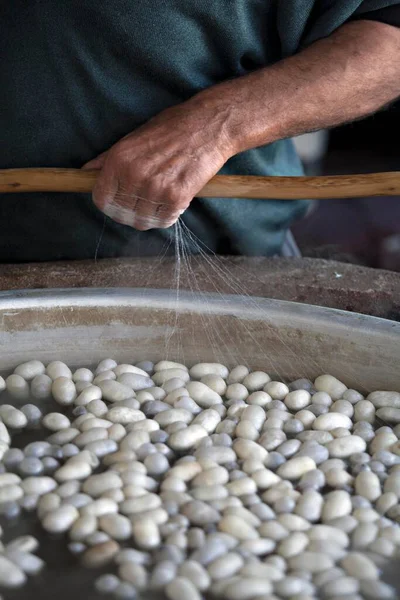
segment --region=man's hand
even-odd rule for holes
[[[84,169],[101,169],[93,194],[94,202],[98,208],[117,222],[128,225],[140,230],[169,227],[178,219],[196,195],[234,153],[225,132],[225,109],[216,102],[198,97],[164,111],[144,125],[115,144],[111,149],[85,165]]]

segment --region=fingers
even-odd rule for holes
[[[163,216],[157,215],[157,207],[153,214],[148,213],[145,201],[135,201],[133,198],[132,205],[125,206],[115,201],[109,203],[103,208],[103,212],[108,216],[117,222],[133,227],[138,230],[143,231],[159,228],[162,229],[172,226],[179,218],[184,211],[182,210]],[[162,205],[157,205],[163,208]]]
[[[125,186],[120,185],[113,203],[121,206],[125,206],[128,200],[132,213],[132,219],[133,227],[142,231],[157,228],[167,228],[173,225],[188,206],[191,199],[187,200],[174,192],[172,187],[157,185],[153,180],[153,183],[145,185],[137,192],[134,186],[127,188],[133,191],[127,192]]]
[[[132,191],[126,191],[128,187],[119,185],[114,195],[109,194],[105,196],[100,200],[103,212],[113,219],[120,223],[128,225],[142,231],[158,228],[167,228],[173,225],[179,218],[185,209],[175,207],[173,202],[164,203],[154,200],[155,194],[151,194],[151,198],[147,196],[147,190],[141,191],[140,195]],[[97,195],[95,201],[97,204]]]
[[[151,229],[159,228],[163,229],[168,228],[178,221],[179,217],[183,214],[184,210],[172,211],[170,207],[158,204],[152,214],[147,213],[148,205],[142,201],[137,204],[135,214],[134,227],[139,230],[144,231]]]
[[[93,191],[93,200],[97,207],[116,222],[133,227],[142,231],[158,228],[167,228],[173,225],[183,213],[190,201],[183,200],[172,194],[167,190],[152,189],[144,185],[140,188],[136,183],[124,184],[114,176],[107,173],[107,164],[100,175]],[[166,202],[159,199],[164,195],[169,197]]]
[[[135,161],[126,160],[126,155],[111,150],[107,156],[99,157],[86,165],[93,169],[102,161],[102,167],[93,191],[93,200],[96,206],[105,214],[117,222],[142,231],[158,228],[167,228],[173,225],[188,206],[192,198],[180,191],[183,186],[178,184],[175,174],[170,175],[162,174],[150,176],[146,174],[146,167],[137,167]]]

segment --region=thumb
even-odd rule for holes
[[[82,167],[83,170],[98,170],[102,169],[103,166],[108,154],[107,150],[101,154],[97,157],[89,161],[85,164]]]

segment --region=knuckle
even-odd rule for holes
[[[154,213],[156,218],[161,219],[159,220],[164,220],[171,215],[174,211],[173,207],[168,204],[158,204],[155,208]]]
[[[174,209],[177,210],[187,207],[189,204],[191,199],[180,189],[172,188],[167,195],[167,198],[169,206]]]
[[[152,176],[154,177],[148,178],[147,188],[148,199],[155,203],[169,207],[169,210],[180,209],[189,205],[191,199],[185,190],[181,187],[177,181],[172,181],[164,177]]]

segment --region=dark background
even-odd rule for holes
[[[318,203],[305,219],[293,227],[293,234],[304,256],[335,259],[378,268],[384,268],[400,272],[400,197],[368,198],[341,200],[324,200]],[[318,164],[305,164],[306,169],[309,173],[336,174],[363,173],[385,171],[400,171],[400,102],[364,120],[332,130],[329,135],[329,142],[326,154]]]

